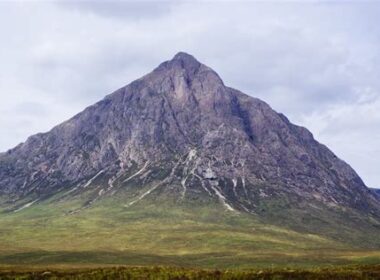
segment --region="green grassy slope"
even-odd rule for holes
[[[63,264],[88,265],[92,264],[169,265],[210,268],[243,268],[277,266],[314,266],[335,264],[364,263],[378,263],[380,259],[380,251],[372,250],[361,250],[356,247],[334,240],[322,235],[300,233],[286,228],[263,223],[258,216],[226,211],[221,204],[214,201],[196,207],[189,202],[177,203],[162,203],[158,200],[154,201],[147,198],[130,207],[126,207],[128,200],[123,196],[103,198],[92,206],[73,214],[69,212],[79,208],[84,203],[80,198],[58,201],[53,197],[41,203],[33,205],[18,212],[10,212],[3,208],[0,217],[0,264],[38,264],[42,265]]]

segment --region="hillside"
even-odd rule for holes
[[[197,265],[207,267],[282,264],[344,263],[377,260],[380,243],[380,198],[369,189],[351,167],[332,153],[327,147],[317,142],[307,129],[293,124],[282,114],[277,113],[264,102],[226,86],[216,72],[185,53],[178,53],[172,60],[164,62],[150,73],[111,94],[50,131],[29,137],[26,142],[0,155],[0,229],[0,263],[59,263],[64,262]]]

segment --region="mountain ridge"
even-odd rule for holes
[[[348,217],[347,224],[355,225],[356,218],[367,227],[377,226],[380,219],[379,198],[370,191],[352,168],[333,154],[327,147],[317,142],[307,129],[293,124],[285,116],[274,111],[264,102],[226,86],[216,72],[196,60],[193,56],[180,52],[171,60],[162,63],[150,73],[108,95],[103,99],[48,132],[30,136],[26,142],[0,155],[0,193],[7,198],[5,204],[11,211],[19,211],[59,194],[57,201],[85,196],[83,205],[72,213],[91,207],[103,199],[115,196],[126,196],[126,207],[133,207],[143,200],[155,198],[161,201],[174,201],[180,204],[186,202],[204,204],[215,201],[221,204],[228,211],[257,215],[271,222],[295,226],[299,229],[313,231],[319,226],[329,227],[342,217]]]

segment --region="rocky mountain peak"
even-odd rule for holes
[[[306,203],[315,209],[323,205],[327,207],[344,207],[362,211],[367,209],[380,214],[377,196],[370,192],[352,168],[338,158],[324,146],[318,143],[306,129],[292,124],[282,115],[271,109],[266,103],[225,86],[217,73],[188,54],[180,52],[172,59],[163,63],[152,72],[109,95],[104,99],[47,133],[34,136],[8,153],[0,155],[0,191],[24,199],[29,197],[41,199],[46,196],[61,192],[78,195],[85,190],[93,195],[89,204],[102,198],[120,193],[126,193],[131,206],[147,196],[167,195],[181,201],[188,199],[203,201],[209,199],[218,200],[227,210],[259,214],[260,205],[274,201],[292,201],[296,205]]]
[[[181,72],[186,72],[195,73],[200,68],[202,64],[194,57],[191,55],[184,52],[179,52],[170,60],[166,61],[161,64],[160,65],[156,70],[169,70]]]
[[[180,61],[184,64],[182,65],[196,64],[200,64],[197,59],[193,56],[185,52],[178,52],[173,58],[171,61]]]
[[[214,70],[201,63],[191,55],[184,52],[179,52],[170,60],[163,63],[147,76],[144,78],[151,84],[156,83],[155,87],[160,87],[168,91],[170,86],[174,87],[174,92],[180,94],[177,96],[181,99],[189,89],[193,89],[193,92],[203,92],[203,94],[212,94],[216,92],[218,87],[224,87],[223,81]]]

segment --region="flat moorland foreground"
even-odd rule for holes
[[[356,243],[343,242],[335,237],[334,228],[330,228],[332,232],[325,232],[323,228],[314,233],[300,232],[279,225],[263,223],[259,216],[227,212],[217,203],[195,208],[191,204],[175,205],[171,204],[161,205],[156,201],[147,200],[138,205],[126,208],[125,203],[105,200],[94,207],[83,209],[73,214],[71,210],[78,209],[79,201],[74,200],[54,202],[55,196],[44,203],[36,204],[21,211],[13,212],[3,208],[0,221],[0,260],[1,266],[0,279],[380,279],[380,252],[375,245],[361,243],[361,235],[358,239],[355,230],[343,232],[347,240],[356,239]]]
[[[4,267],[0,268],[0,278],[3,279],[169,279],[179,279],[183,280],[188,279],[262,279],[300,279],[304,280],[331,279],[337,280],[374,279],[380,279],[380,265],[365,265],[361,266],[349,266],[307,269],[294,269],[288,268],[278,269],[234,270],[207,270],[173,267],[128,267],[124,266],[116,267],[91,268],[48,267]]]

